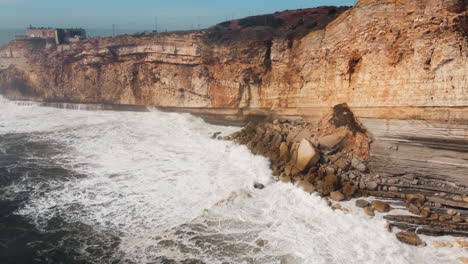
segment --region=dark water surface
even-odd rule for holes
[[[85,177],[61,166],[54,158],[62,151],[61,146],[53,142],[47,142],[35,141],[35,134],[8,134],[0,136],[0,263],[83,263],[110,262],[111,256],[118,246],[119,242],[118,237],[98,232],[91,227],[82,223],[68,223],[59,216],[54,217],[42,224],[44,230],[39,230],[31,220],[15,213],[28,202],[31,196],[44,196],[50,191],[57,187],[57,183],[66,181],[72,178]]]

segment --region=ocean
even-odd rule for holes
[[[98,111],[94,106],[75,105],[73,110],[45,107],[33,102],[13,102],[0,97],[0,263],[270,263],[450,263],[463,254],[462,250],[453,248],[413,247],[398,242],[394,235],[386,230],[386,222],[380,217],[370,218],[349,203],[343,205],[351,209],[350,213],[331,209],[320,196],[308,194],[291,185],[272,181],[272,173],[265,158],[251,154],[245,146],[210,138],[215,131],[226,135],[238,131],[237,127],[215,126],[189,114],[159,112],[150,108],[145,112],[113,111]],[[255,182],[264,184],[266,188],[262,190],[253,188]]]

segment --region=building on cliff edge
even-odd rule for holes
[[[23,40],[40,39],[51,40],[58,44],[77,42],[78,41],[86,38],[86,33],[85,29],[79,28],[70,28],[66,29],[54,28],[40,28],[34,27],[30,25],[27,29],[25,36],[17,36],[15,40]]]

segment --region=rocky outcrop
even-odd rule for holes
[[[397,227],[406,231],[432,235],[467,235],[468,221],[468,182],[449,186],[438,186],[440,181],[433,179],[418,180],[407,174],[399,177],[389,174],[381,174],[368,167],[372,160],[370,144],[371,138],[366,128],[359,122],[346,104],[335,105],[316,125],[300,120],[292,121],[282,120],[251,122],[242,130],[226,138],[247,146],[253,153],[267,157],[271,160],[271,167],[276,179],[285,183],[292,183],[309,193],[317,193],[338,202],[355,197],[380,197],[386,200],[374,200],[370,202],[361,199],[356,201],[356,206],[363,208],[364,213],[370,216],[389,212],[394,208],[405,210],[414,216],[390,214],[384,217],[390,222],[389,227]],[[301,158],[301,166],[296,166]]]

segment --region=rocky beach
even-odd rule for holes
[[[389,174],[379,175],[368,168],[368,163],[371,158],[370,147],[372,139],[350,110],[346,104],[336,105],[317,125],[299,120],[293,121],[249,122],[243,130],[222,139],[232,139],[238,143],[246,145],[253,153],[267,157],[271,162],[271,168],[277,180],[286,183],[291,183],[309,193],[317,192],[322,196],[337,202],[354,198],[373,196],[385,199],[385,201],[376,200],[371,203],[364,200],[356,200],[356,206],[362,208],[367,215],[374,216],[374,212],[387,213],[391,211],[392,205],[404,206],[409,214],[397,215],[393,214],[383,217],[389,221],[389,231],[393,227],[415,233],[438,236],[449,235],[466,237],[468,228],[467,207],[467,186],[462,184],[452,184],[447,181],[405,175],[401,177]],[[415,245],[423,244],[419,239],[406,239],[397,233],[398,240]]]

